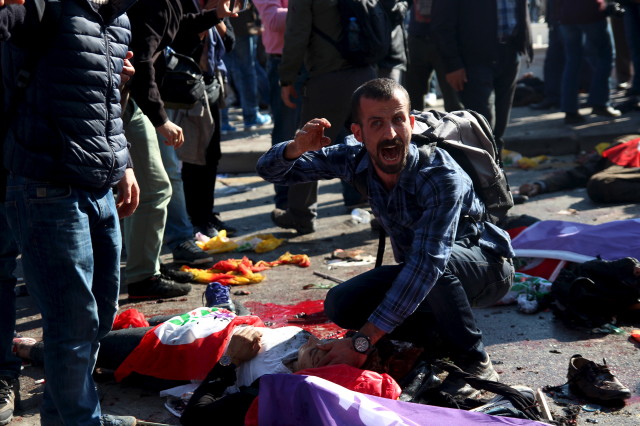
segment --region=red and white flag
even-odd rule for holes
[[[116,381],[120,381],[133,372],[149,376],[170,380],[203,380],[222,356],[235,327],[242,324],[263,327],[262,321],[257,316],[238,316],[224,309],[201,307],[182,315],[174,317],[148,331],[140,343],[115,372]]]

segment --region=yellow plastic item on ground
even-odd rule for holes
[[[540,163],[546,161],[548,157],[544,155],[533,157],[524,157],[517,161],[518,167],[526,170],[538,167]]]
[[[285,240],[274,237],[271,233],[266,235],[258,235],[263,240],[257,244],[254,250],[257,253],[263,253],[271,251],[275,249],[281,245]]]
[[[229,238],[228,238],[226,234],[226,230],[221,230],[218,235],[210,239],[206,242],[202,244],[201,248],[205,251],[210,254],[228,252],[236,250],[238,248],[238,244]]]

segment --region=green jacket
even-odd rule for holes
[[[352,66],[344,59],[336,48],[312,30],[314,26],[325,33],[333,39],[337,41],[342,28],[337,4],[337,0],[324,0],[320,1],[308,0],[291,0],[289,1],[282,61],[279,70],[281,82],[293,83],[303,63],[308,71],[311,77],[342,69]]]

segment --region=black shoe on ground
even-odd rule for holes
[[[481,391],[476,389],[471,386],[463,379],[446,377],[440,389],[441,391],[445,392],[454,397],[467,398],[475,398]],[[470,362],[463,365],[458,365],[462,370],[479,378],[484,380],[499,381],[499,375],[495,370],[489,357],[487,356],[486,360],[481,362],[480,361]]]
[[[5,377],[0,377],[0,425],[6,425],[11,422],[15,410],[20,400],[19,385],[18,379],[16,379]]]
[[[529,107],[534,110],[545,110],[549,109],[556,108],[558,107],[558,103],[554,101],[546,99],[545,99],[538,103],[536,103],[530,104]]]
[[[220,218],[220,213],[214,212],[211,216],[208,222],[204,228],[208,230],[212,228],[211,232],[216,231],[216,233],[222,230],[225,230],[228,237],[234,236],[237,232],[237,229],[231,226],[224,222]]]
[[[622,112],[610,106],[601,106],[599,107],[593,107],[592,110],[591,114],[593,115],[597,115],[599,116],[612,118],[621,116]]]
[[[576,112],[571,113],[567,112],[568,113],[565,113],[564,123],[569,125],[580,124],[584,123],[587,120],[580,113]]]
[[[588,398],[599,401],[620,401],[631,397],[631,391],[621,383],[609,369],[603,358],[603,364],[599,364],[584,358],[577,353],[570,358],[567,376],[569,385],[571,390]]]
[[[213,258],[199,247],[191,240],[187,240],[180,244],[177,248],[172,251],[173,257],[173,261],[176,263],[195,265],[199,265],[213,262]]]
[[[103,414],[100,418],[101,424],[103,426],[135,426],[137,423],[137,418],[130,416],[119,416]]]
[[[160,266],[161,277],[168,280],[174,281],[178,283],[188,283],[193,281],[195,277],[193,273],[187,271],[183,271],[172,269],[162,263]]]
[[[294,229],[301,235],[307,234],[315,232],[315,221],[311,221],[310,223],[302,223],[295,219],[295,217],[291,214],[289,210],[274,209],[271,214],[271,219],[273,223],[279,227],[287,229]]]
[[[163,278],[160,274],[147,279],[133,283],[128,284],[128,293],[130,299],[159,299],[177,297],[185,295],[189,293],[192,285],[188,284],[179,283]]]

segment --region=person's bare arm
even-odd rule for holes
[[[234,365],[238,366],[242,363],[253,359],[258,353],[261,347],[261,340],[262,334],[260,330],[254,327],[249,326],[247,327],[240,327],[235,330],[227,348],[225,353],[231,360]]]
[[[299,130],[295,134],[294,140],[287,145],[284,152],[284,157],[289,160],[296,159],[306,152],[311,151],[316,151],[331,144],[331,139],[323,134],[325,129],[331,127],[331,123],[327,119],[321,118],[317,118],[308,122]]]
[[[337,340],[318,346],[319,350],[327,351],[327,355],[320,361],[320,366],[339,364],[346,364],[358,368],[362,366],[367,359],[367,355],[357,352],[353,347],[352,339],[346,338]],[[375,345],[386,333],[382,330],[368,321],[359,331],[369,338],[371,344]]]
[[[459,92],[463,90],[465,85],[467,81],[466,72],[464,68],[459,69],[448,73],[446,73],[446,79],[449,84],[455,91]]]
[[[119,218],[127,217],[134,213],[139,203],[139,187],[132,168],[127,168],[123,177],[117,185],[118,192],[116,206]]]

